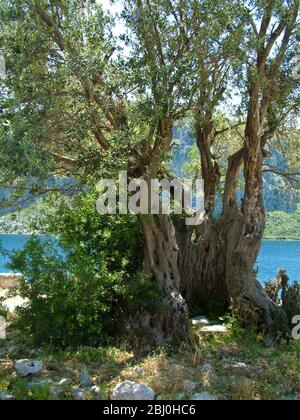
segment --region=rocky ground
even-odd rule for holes
[[[167,347],[146,355],[142,350],[132,351],[124,343],[111,347],[99,348],[83,347],[73,350],[61,351],[48,347],[35,348],[28,337],[23,336],[14,330],[13,324],[7,328],[7,338],[0,340],[0,400],[21,399],[46,400],[69,399],[78,400],[93,399],[132,400],[136,399],[159,400],[298,400],[300,396],[300,381],[299,342],[288,343],[284,342],[272,348],[264,348],[260,337],[250,332],[240,331],[236,325],[212,325],[203,316],[193,320],[190,336],[190,344],[186,344],[178,349]]]

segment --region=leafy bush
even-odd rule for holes
[[[5,306],[3,302],[5,300],[2,298],[0,298],[0,318],[1,316],[6,318],[8,314],[8,310]]]
[[[278,274],[275,280],[270,281],[265,284],[265,291],[270,298],[276,303],[277,307],[274,314],[278,329],[281,335],[290,338],[290,332],[292,325],[292,320],[294,316],[300,313],[300,285],[296,283],[289,284],[289,278],[285,270],[281,269]],[[279,296],[281,291],[281,297]]]
[[[281,285],[275,280],[271,280],[267,282],[266,281],[264,288],[265,291],[268,296],[274,303],[279,304],[280,304],[280,300],[279,295],[281,289]]]
[[[289,324],[292,325],[292,320],[295,315],[299,315],[300,313],[300,285],[296,283],[293,284],[288,286],[285,292],[284,297],[283,304],[283,308],[286,314]]]
[[[91,345],[103,344],[111,337],[124,333],[125,322],[140,306],[152,305],[158,301],[159,291],[150,279],[144,277],[140,274],[143,246],[137,220],[134,216],[100,216],[95,210],[95,200],[92,195],[86,194],[78,198],[70,205],[66,206],[62,204],[58,212],[50,220],[50,231],[59,235],[58,243],[64,252],[59,251],[53,241],[43,242],[37,238],[30,239],[23,250],[14,253],[10,267],[22,273],[23,278],[19,293],[28,300],[26,306],[18,309],[19,318],[16,324],[19,328],[33,336],[35,343],[50,343],[56,346]]]
[[[16,253],[10,266],[24,274],[19,292],[23,298],[29,299],[26,307],[17,309],[19,317],[17,324],[20,329],[32,335],[37,343],[49,342],[54,345],[64,346],[81,343],[95,344],[104,339],[106,335],[112,332],[118,316],[118,308],[122,306],[119,301],[125,298],[125,290],[122,286],[122,277],[116,273],[109,273],[104,265],[99,272],[93,265],[93,261],[87,256],[68,256],[64,259],[59,256],[52,243],[42,243],[37,239],[31,239],[23,250]]]

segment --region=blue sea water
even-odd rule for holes
[[[257,262],[258,272],[258,279],[263,282],[275,278],[279,268],[283,268],[286,269],[291,282],[295,282],[300,283],[300,241],[269,240],[264,240]]]
[[[279,268],[285,268],[287,271],[291,281],[300,282],[300,241],[290,241],[264,240],[262,248],[257,262],[258,272],[258,277],[261,283],[274,278]],[[10,250],[22,248],[29,237],[28,235],[0,235],[0,241],[2,244],[3,248]],[[5,267],[9,260],[0,254],[0,273],[5,273],[10,271]],[[42,241],[48,237],[41,237]]]

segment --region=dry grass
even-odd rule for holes
[[[55,352],[49,348],[43,349],[38,358],[43,360],[45,367],[42,377],[57,381],[64,377],[70,378],[74,386],[79,384],[79,375],[83,368],[87,368],[95,384],[101,387],[104,398],[108,398],[111,391],[116,384],[126,379],[141,383],[146,383],[159,395],[166,399],[177,399],[179,394],[184,398],[190,397],[184,387],[184,380],[194,381],[196,385],[194,392],[207,391],[220,399],[245,400],[259,400],[294,399],[300,397],[300,363],[299,358],[300,342],[294,342],[289,344],[283,343],[271,349],[264,348],[260,339],[251,333],[237,334],[232,328],[227,335],[215,337],[204,337],[195,330],[191,332],[191,344],[183,346],[179,349],[163,348],[145,357],[131,351],[125,347],[91,348],[81,348],[75,351]],[[15,359],[20,358],[31,357],[31,350],[28,343],[23,343],[17,341],[18,353],[0,358],[0,391],[16,392],[19,399],[34,398],[24,391],[24,385],[17,380],[13,367]],[[1,347],[15,344],[16,337],[11,337],[9,343],[0,342],[0,353]],[[209,364],[211,369],[203,369],[203,364]]]

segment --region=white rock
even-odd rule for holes
[[[191,319],[192,325],[197,326],[205,325],[209,325],[210,322],[209,321],[207,317],[203,316],[198,316],[196,317],[195,317]]]
[[[66,387],[70,386],[72,384],[72,380],[69,378],[64,378],[60,380],[58,384],[60,385],[58,386]]]
[[[197,385],[194,381],[189,380],[185,380],[184,383],[184,388],[187,393],[191,393],[196,389]]]
[[[22,359],[15,362],[15,368],[17,372],[21,377],[25,377],[31,375],[38,374],[42,371],[43,367],[43,365],[41,361],[33,361],[26,359]]]
[[[155,400],[155,394],[153,390],[145,384],[138,384],[134,382],[126,380],[116,386],[111,395],[111,400]]]
[[[85,400],[88,394],[88,391],[86,389],[84,390],[77,388],[76,388],[72,390],[72,396],[73,400],[77,401],[81,401]]]
[[[89,388],[89,387],[93,386],[93,383],[91,379],[87,370],[88,369],[84,369],[82,373],[80,375],[80,383],[81,387],[85,388]]]
[[[95,398],[93,399],[101,400],[102,396],[101,391],[99,387],[94,385],[95,386],[92,386],[89,390],[90,394]]]
[[[191,398],[191,400],[206,401],[215,401],[218,399],[207,392],[201,392],[203,393],[198,393],[193,395]]]
[[[218,325],[211,325],[213,326],[208,326],[201,328],[200,332],[207,334],[224,334],[228,331],[226,326]]]
[[[207,372],[211,371],[212,369],[213,371],[213,368],[211,364],[207,363],[205,363],[202,367],[202,371]]]
[[[249,367],[244,363],[242,363],[238,362],[240,363],[235,363],[229,366],[230,368],[237,369],[249,369]]]

